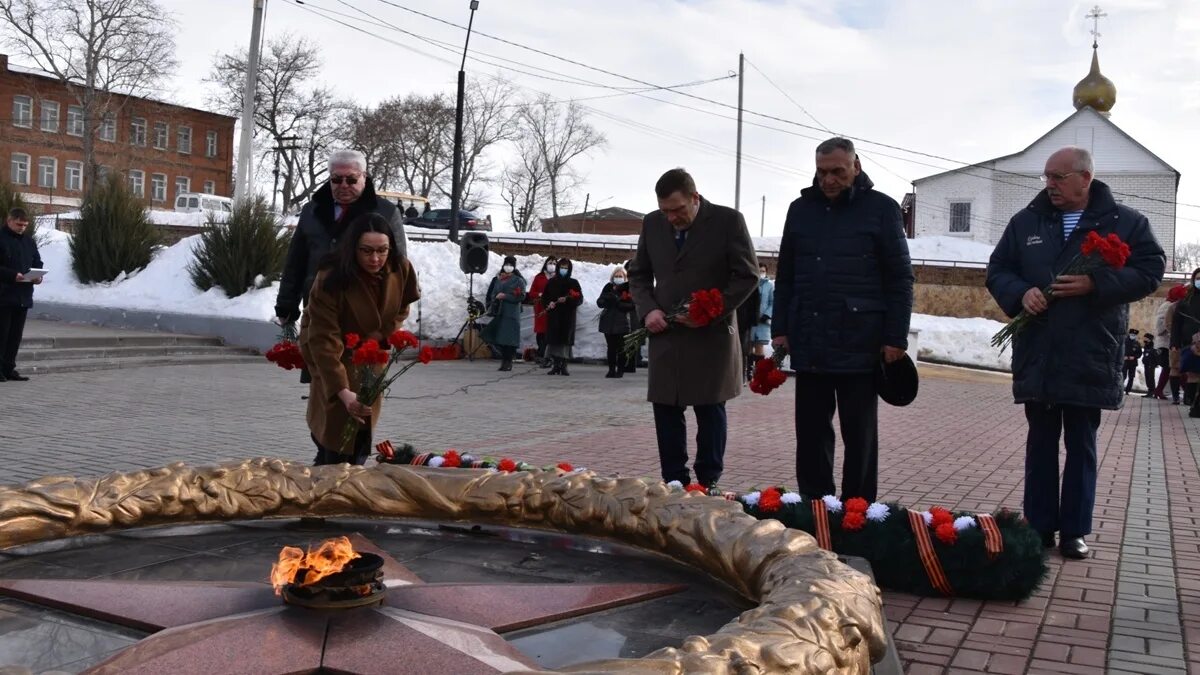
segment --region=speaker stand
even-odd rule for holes
[[[468,327],[479,330],[477,320],[481,314],[475,312],[479,302],[474,298],[473,291],[473,281],[474,273],[469,273],[469,290],[467,302],[467,317],[461,326],[451,344],[457,344],[462,352],[466,353],[469,362],[473,362],[474,349],[468,350],[462,339],[463,334]]]

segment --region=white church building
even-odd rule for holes
[[[914,237],[948,235],[994,245],[998,242],[1009,219],[1028,204],[1044,186],[1040,179],[1047,157],[1061,147],[1071,145],[1089,149],[1093,154],[1096,178],[1110,186],[1116,200],[1145,214],[1170,263],[1175,246],[1177,189],[1181,174],[1111,121],[1108,114],[1116,100],[1116,87],[1100,73],[1096,48],[1094,43],[1091,71],[1074,89],[1075,112],[1020,152],[915,180],[911,202]]]

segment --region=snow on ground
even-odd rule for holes
[[[70,268],[69,234],[47,230],[41,252],[45,268],[51,271],[36,291],[35,300],[112,308],[208,315],[267,321],[273,317],[278,284],[251,290],[231,300],[220,288],[202,292],[192,286],[186,271],[200,238],[197,234],[158,251],[147,269],[106,284],[80,285]],[[408,243],[409,257],[418,273],[423,299],[412,308],[406,327],[426,338],[444,340],[453,339],[466,319],[469,278],[458,268],[459,246],[447,241],[426,243],[413,241]],[[920,357],[962,365],[1009,369],[1009,354],[1000,355],[989,343],[991,336],[1004,324],[980,318],[960,319],[914,314],[911,325],[921,331],[919,339]],[[599,310],[594,302],[616,266],[576,261],[573,276],[580,282],[585,300],[578,313],[575,353],[582,358],[603,358],[606,341],[598,331]],[[502,256],[492,252],[489,257],[489,274],[474,276],[474,296],[482,302],[485,298],[487,286],[502,262]],[[538,273],[545,258],[538,256],[517,256],[518,268],[528,283]],[[533,346],[532,307],[526,307],[522,317],[523,345]]]
[[[181,212],[168,210],[148,209],[147,214],[150,223],[157,225],[190,226],[199,228],[208,222],[210,214],[204,212]],[[66,213],[38,216],[37,223],[39,228],[54,228],[57,220],[78,220],[81,216],[81,211],[71,211]],[[223,221],[229,215],[221,212],[213,212],[211,215],[219,221]]]

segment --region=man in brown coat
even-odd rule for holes
[[[653,405],[663,481],[691,482],[687,462],[685,409],[692,406],[698,425],[695,471],[698,482],[711,487],[722,474],[727,428],[724,403],[740,393],[742,355],[734,310],[751,295],[758,281],[758,264],[743,216],[735,210],[712,204],[701,197],[690,174],[678,167],[665,173],[654,186],[660,209],[645,216],[635,259],[629,269],[630,284],[638,315],[650,332],[648,399]],[[720,289],[724,299],[724,315],[706,326],[696,328],[685,316],[669,320],[668,313],[697,290]]]

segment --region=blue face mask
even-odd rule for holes
[[[570,270],[565,268],[563,269],[559,269],[558,271],[559,275],[563,277],[567,277],[569,275],[570,271]]]
[[[1200,289],[1200,280],[1193,280],[1193,285],[1196,289]]]

